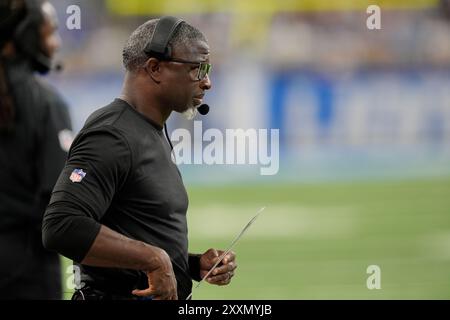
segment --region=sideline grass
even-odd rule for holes
[[[202,252],[210,247],[226,248],[234,237],[257,210],[262,206],[268,207],[236,247],[239,266],[232,284],[227,287],[217,287],[204,283],[194,293],[194,299],[450,299],[450,179],[418,181],[298,185],[215,187],[189,187],[190,203],[188,215],[190,246],[190,252]],[[367,275],[366,270],[369,265],[378,265],[381,269],[381,290],[369,290],[366,286]]]

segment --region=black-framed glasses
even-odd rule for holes
[[[196,77],[192,80],[201,81],[205,79],[207,75],[209,75],[212,69],[212,65],[210,63],[202,62],[197,62],[189,61],[181,59],[172,58],[167,60],[167,61],[176,62],[180,63],[197,65],[198,67],[198,71]]]

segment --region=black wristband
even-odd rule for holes
[[[188,258],[189,270],[191,278],[196,281],[201,281],[200,270],[200,262],[201,254],[189,254]]]

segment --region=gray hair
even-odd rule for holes
[[[159,19],[152,19],[139,26],[131,35],[124,47],[122,57],[123,55],[123,65],[127,71],[134,71],[143,66],[149,58],[144,50],[148,42],[151,38],[154,32],[157,22],[158,24]],[[188,45],[193,41],[207,41],[206,38],[201,31],[185,22],[182,22],[177,28],[169,41],[168,46],[172,49],[181,45]]]

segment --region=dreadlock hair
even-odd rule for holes
[[[6,67],[6,59],[3,52],[5,45],[12,37],[17,26],[24,17],[26,13],[25,0],[0,0],[0,78],[0,134],[10,133],[13,130],[15,117],[15,110],[14,99],[11,93]]]

